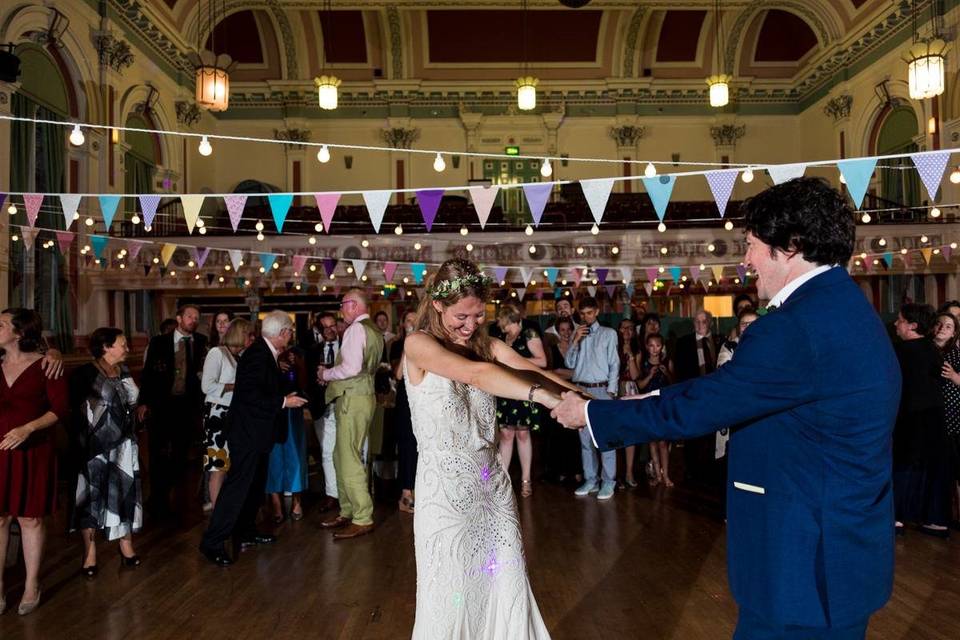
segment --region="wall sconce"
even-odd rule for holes
[[[345,167],[348,171],[352,168],[353,160],[353,156],[351,155],[344,155],[343,157],[344,159]]]
[[[452,155],[451,158],[452,165],[454,169],[458,169],[460,165],[461,156],[459,155]]]

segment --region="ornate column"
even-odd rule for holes
[[[401,118],[388,118],[387,126],[381,130],[381,137],[386,144],[393,149],[388,155],[389,159],[388,174],[393,188],[400,189],[406,187],[411,175],[409,156],[404,150],[410,149],[420,135],[420,129],[410,127],[410,118],[403,117]],[[405,204],[405,195],[402,193],[397,193],[395,204]]]
[[[306,147],[302,144],[285,144],[284,148],[286,161],[286,180],[287,188],[291,191],[303,191],[303,179],[306,162],[308,157]],[[284,120],[285,129],[274,129],[274,139],[297,143],[309,142],[311,137],[311,130],[302,127],[306,122],[302,120],[289,118]],[[292,206],[300,206],[301,200],[300,196],[295,196]]]
[[[719,162],[733,162],[736,142],[745,135],[746,127],[732,122],[727,123],[722,123],[710,127],[710,134],[714,142],[715,148],[715,159]]]
[[[836,136],[838,157],[843,158],[847,157],[848,153],[848,145],[847,132],[849,129],[850,118],[852,109],[853,97],[848,94],[840,94],[829,100],[823,108],[824,114],[832,119]]]
[[[609,136],[615,141],[617,156],[621,161],[638,160],[638,143],[646,133],[646,128],[637,124],[636,119],[621,122],[619,118],[617,123],[609,129]],[[632,181],[622,181],[614,186],[619,192],[632,193]],[[633,166],[625,161],[622,166],[622,176],[627,177],[634,175]]]

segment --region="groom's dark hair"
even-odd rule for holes
[[[846,197],[821,178],[801,177],[776,185],[745,201],[740,208],[745,220],[745,229],[771,247],[771,256],[776,248],[788,253],[801,252],[805,260],[820,265],[847,264],[853,252],[856,231],[853,211]]]

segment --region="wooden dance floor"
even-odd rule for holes
[[[115,544],[100,545],[100,574],[90,582],[79,576],[80,538],[64,536],[60,518],[50,524],[48,550],[42,577],[43,601],[36,613],[22,619],[16,615],[23,570],[8,570],[6,588],[11,609],[0,617],[0,638],[118,640],[233,639],[409,639],[415,613],[415,572],[412,517],[384,504],[377,506],[378,529],[373,535],[336,544],[317,527],[321,517],[308,501],[305,519],[277,527],[278,544],[244,552],[237,564],[224,570],[208,564],[196,550],[205,522],[198,517],[180,526],[148,526],[136,546],[144,561],[140,568],[120,570]],[[726,585],[724,523],[696,509],[700,500],[680,489],[619,491],[613,500],[602,504],[593,498],[575,498],[569,490],[537,483],[534,496],[519,503],[533,590],[553,639],[665,639],[690,640],[730,638],[736,619],[736,609]],[[960,633],[960,533],[947,543],[912,531],[897,543],[896,592],[887,607],[873,618],[868,638],[956,640]]]

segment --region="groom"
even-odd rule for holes
[[[892,590],[894,529],[891,487],[891,436],[899,401],[901,380],[897,361],[882,322],[844,268],[852,254],[855,236],[853,213],[842,195],[817,178],[798,178],[768,189],[744,203],[748,267],[757,272],[759,296],[770,301],[769,313],[750,325],[733,360],[712,374],[664,388],[657,397],[620,402],[589,402],[569,392],[553,413],[567,428],[585,426],[600,449],[609,450],[644,441],[689,439],[733,424],[729,445],[728,518],[728,568],[731,590],[740,608],[735,640],[783,639],[830,640],[864,639],[870,615],[886,603]],[[822,320],[825,312],[832,318],[825,331]]]

